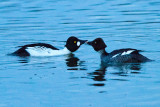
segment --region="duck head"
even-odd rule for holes
[[[79,49],[79,47],[83,44],[87,42],[87,40],[81,40],[76,37],[72,36],[68,38],[65,46],[66,46],[66,47],[69,51],[74,52]]]
[[[96,38],[95,40],[88,42],[87,43],[87,44],[92,46],[96,52],[97,51],[104,50],[107,46],[104,42],[102,38]]]

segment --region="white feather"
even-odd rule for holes
[[[43,46],[36,46],[34,47],[27,47],[26,51],[32,56],[52,56],[61,55],[68,54],[71,52],[65,47],[64,49],[60,50],[54,50],[50,48],[47,48]]]
[[[113,56],[111,57],[113,58],[119,55],[120,54],[117,54]]]
[[[80,42],[78,40],[77,45],[78,46],[80,46]]]
[[[123,56],[121,55],[126,55],[131,53],[136,50],[130,50],[125,52],[124,52],[120,55]]]

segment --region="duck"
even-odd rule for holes
[[[109,64],[118,63],[141,63],[145,62],[152,61],[152,60],[146,57],[139,53],[143,51],[140,50],[129,48],[118,49],[111,52],[110,53],[106,52],[105,48],[107,47],[107,46],[102,38],[97,38],[92,41],[87,41],[87,44],[92,46],[94,50],[98,52],[99,54],[100,52],[101,62]]]
[[[49,44],[45,43],[41,43],[29,44],[23,46],[19,46],[22,47],[11,54],[13,55],[25,57],[23,56],[49,56],[62,55],[69,54],[73,52],[74,52],[79,49],[79,47],[87,41],[88,40],[81,40],[74,36],[72,36],[68,38],[66,42],[66,44],[63,49],[59,49]]]

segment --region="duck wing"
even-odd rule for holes
[[[136,63],[149,61],[150,60],[146,57],[140,54],[141,53],[138,53],[142,51],[140,50],[129,48],[125,48],[127,49],[121,49],[113,51],[110,53],[111,57],[111,61],[123,63]]]

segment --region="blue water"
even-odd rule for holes
[[[0,58],[0,107],[101,107],[116,106],[120,107],[129,106],[160,106],[160,7],[160,0],[104,0],[0,0]],[[93,48],[87,45],[82,45],[79,50],[69,57],[69,55],[48,57],[30,57],[22,58],[14,56],[9,56],[6,54],[13,52],[20,46],[27,44],[40,42],[52,44],[56,47],[61,49],[63,48],[68,37],[73,35],[81,39],[93,40],[98,37],[103,38],[108,47],[105,49],[109,52],[116,49],[125,48],[134,48],[144,50],[142,54],[156,61],[135,65],[109,66],[104,68],[100,64],[99,54],[94,51]]]

